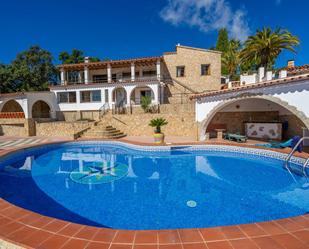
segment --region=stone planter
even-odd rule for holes
[[[164,134],[162,133],[154,133],[153,138],[154,136],[154,142],[157,144],[163,144],[164,142]]]

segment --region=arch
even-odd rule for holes
[[[120,86],[115,88],[114,88],[112,92],[112,102],[116,104],[114,105],[117,107],[125,107],[127,104],[127,93],[125,88]]]
[[[51,109],[49,105],[49,104],[42,100],[37,100],[32,106],[32,118],[50,118],[51,116]]]
[[[307,116],[306,118],[306,115],[300,111],[295,107],[288,104],[287,102],[283,101],[279,98],[267,95],[252,95],[254,96],[248,95],[250,96],[242,96],[231,99],[226,100],[219,103],[208,113],[206,117],[201,123],[200,128],[201,126],[200,133],[200,140],[203,140],[205,136],[207,128],[217,113],[221,111],[228,106],[241,100],[244,100],[257,99],[269,101],[283,108],[298,118],[304,125],[308,130],[309,128],[309,120]]]
[[[17,112],[24,113],[24,111],[22,107],[16,100],[12,99],[10,100],[9,100],[3,104],[3,106],[1,110],[1,112]]]
[[[153,103],[154,99],[155,101],[155,96],[154,92],[152,88],[148,86],[137,86],[133,88],[130,95],[130,103],[132,103],[134,105],[139,105],[141,104],[141,100],[143,96],[150,96]]]

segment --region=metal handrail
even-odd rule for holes
[[[105,114],[109,108],[109,103],[104,103],[104,104],[101,108],[100,106],[99,112],[100,110],[99,118],[102,118]]]
[[[292,150],[288,155],[285,160],[285,168],[289,170],[288,165],[288,163],[291,158],[300,144],[305,140],[309,139],[309,137],[302,137],[293,148]],[[308,158],[303,165],[303,166],[302,170],[305,176],[306,176],[306,174],[305,170],[306,166],[309,162],[309,158]]]

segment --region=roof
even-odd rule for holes
[[[309,73],[309,64],[306,64],[301,66],[287,67],[286,70],[287,70],[289,75],[295,75],[300,74]]]
[[[86,66],[90,69],[98,69],[104,67],[108,67],[106,66],[110,64],[110,65],[114,66],[133,63],[133,62],[137,64],[143,64],[154,63],[158,61],[158,60],[162,60],[164,58],[161,56],[155,56],[151,57],[148,57],[136,58],[117,60],[109,60],[97,62],[80,63],[74,64],[66,64],[58,65],[58,68],[63,69],[82,69]]]
[[[190,99],[198,99],[204,97],[219,95],[234,92],[245,90],[261,88],[273,86],[277,85],[281,85],[294,82],[306,80],[309,80],[309,73],[307,74],[306,74],[279,79],[257,83],[246,85],[228,89],[224,89],[220,90],[197,94],[190,96]]]

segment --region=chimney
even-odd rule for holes
[[[89,63],[90,59],[88,56],[86,57],[84,57],[84,63]]]
[[[295,67],[295,60],[288,60],[287,64],[287,68],[291,68]]]
[[[264,77],[265,77],[265,68],[264,67],[260,67],[258,70],[258,82],[262,82]]]
[[[279,73],[279,79],[282,79],[287,77],[287,70],[281,70]]]

